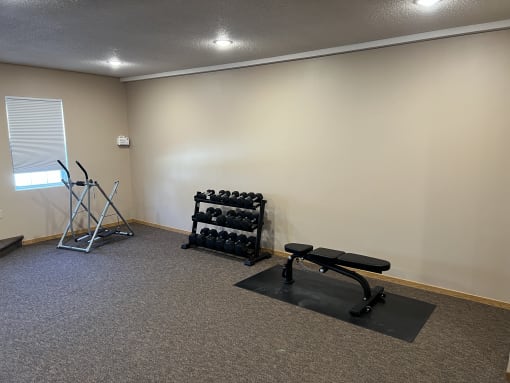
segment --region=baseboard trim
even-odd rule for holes
[[[55,239],[59,239],[62,235],[62,233],[58,234],[56,234],[48,236],[40,237],[32,239],[27,240],[23,240],[22,244],[25,246],[26,245],[31,245],[46,241]]]
[[[510,381],[510,354],[509,356],[509,360],[506,373],[506,378],[509,383]]]
[[[192,232],[184,230],[183,230],[171,227],[153,223],[137,219],[133,219],[132,222],[135,223],[141,224],[147,226],[156,228],[164,230],[181,234],[188,235]]]
[[[401,278],[363,271],[355,270],[365,276],[370,278],[393,283],[422,290],[462,299],[508,310],[510,310],[510,303],[457,291],[418,282],[408,280]],[[185,235],[189,235],[190,231],[183,230],[138,219],[128,219],[127,223],[135,223],[176,233]],[[23,245],[29,245],[49,240],[61,238],[62,234],[56,234],[48,236],[23,241]],[[285,252],[266,248],[262,248],[261,250],[282,258],[287,258],[289,254]],[[118,224],[106,224],[105,227],[110,227],[115,226]],[[508,376],[510,373],[510,369],[507,373]],[[510,368],[510,360],[509,362],[509,370]]]

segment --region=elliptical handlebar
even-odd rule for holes
[[[85,176],[85,181],[87,182],[89,179],[88,174],[84,167],[81,165],[79,161],[76,161],[76,163],[80,168],[84,174]]]
[[[70,179],[70,175],[69,171],[65,165],[59,160],[57,160],[57,161],[62,168],[63,168],[67,175],[68,179]]]

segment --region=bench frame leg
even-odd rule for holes
[[[332,270],[357,281],[361,286],[363,290],[363,294],[362,301],[356,305],[349,311],[352,316],[361,316],[362,314],[370,312],[373,306],[380,300],[385,297],[383,286],[378,286],[371,288],[367,280],[361,275],[354,271],[332,263],[323,262],[313,256],[292,254],[293,255],[288,256],[287,261],[283,268],[282,277],[285,278],[285,284],[290,284],[294,283],[292,269],[294,258],[302,258],[320,266],[321,267],[320,271],[324,273],[329,270]]]
[[[293,263],[294,259],[299,257],[299,256],[295,254],[291,254],[293,255],[288,256],[287,261],[282,272],[282,277],[285,278],[285,284],[290,284],[294,283],[293,276]]]

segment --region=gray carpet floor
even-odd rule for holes
[[[133,225],[136,236],[115,241],[88,254],[56,249],[56,240],[21,248],[0,259],[0,382],[342,382],[504,382],[510,344],[510,311],[388,283],[380,283],[387,291],[436,304],[436,309],[412,344],[233,286],[237,282],[284,261],[276,256],[249,268],[237,259],[214,255],[204,250],[179,249],[186,236],[140,225]]]

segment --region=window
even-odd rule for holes
[[[5,97],[12,162],[15,187],[18,190],[57,186],[62,185],[63,171],[58,164],[57,160],[67,163],[65,136],[62,100],[54,99],[44,99],[13,97]]]

